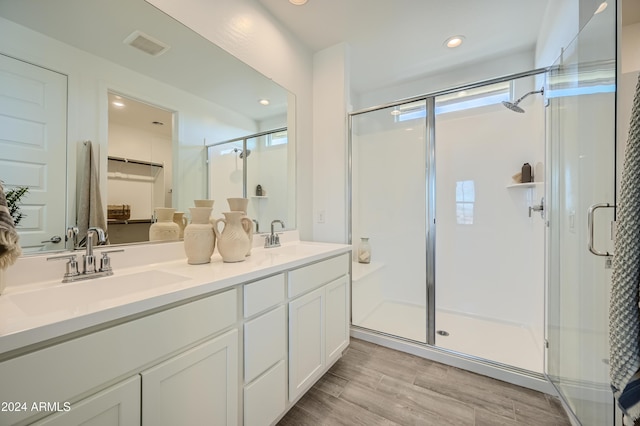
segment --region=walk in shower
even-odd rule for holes
[[[614,208],[594,210],[593,206],[615,206],[615,7],[593,16],[552,67],[357,111],[349,115],[350,155],[351,240],[356,248],[361,238],[368,238],[372,255],[369,264],[352,264],[352,329],[355,336],[546,391],[555,387],[576,424],[598,426],[613,424],[613,400],[608,381],[607,307],[610,278],[611,226]]]
[[[533,73],[521,78],[494,82],[361,113],[352,116],[353,208],[352,240],[369,237],[373,255],[371,264],[354,264],[353,279],[353,324],[365,328],[539,373],[543,373],[544,257],[544,220],[537,210],[544,195],[544,101],[540,94],[521,100],[518,107],[526,114],[517,114],[502,102],[516,102],[517,97],[544,83],[544,74]],[[534,182],[520,183],[518,176],[524,163],[532,165]]]

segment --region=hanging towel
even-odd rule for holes
[[[77,219],[78,235],[78,241],[82,241],[86,239],[87,230],[91,227],[98,227],[106,231],[107,228],[103,209],[99,183],[99,176],[97,170],[97,158],[94,154],[91,141],[86,141],[82,143],[81,152],[81,158],[83,162],[80,173]]]
[[[612,388],[617,401],[625,416],[634,421],[640,417],[640,332],[640,309],[639,305],[640,285],[640,106],[640,79],[637,84],[633,105],[630,126],[623,167],[620,194],[616,213],[617,229],[614,249],[613,268],[609,316],[610,366],[610,373]]]
[[[0,182],[0,269],[4,269],[13,264],[21,254],[21,249],[19,243],[19,237],[9,210],[4,190]]]

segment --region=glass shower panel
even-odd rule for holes
[[[226,199],[231,198],[243,197],[243,189],[244,167],[243,154],[244,150],[243,141],[239,141],[224,143],[208,147],[208,161],[209,197],[215,200],[212,215],[214,217],[223,217],[222,213],[230,210]]]
[[[426,140],[426,101],[419,101],[359,114],[352,117],[352,240],[355,248],[362,237],[369,238],[372,256],[369,264],[354,263],[352,281],[352,321],[353,325],[425,343],[427,334],[426,275]]]
[[[544,220],[539,213],[529,208],[540,205],[544,192],[544,102],[541,94],[533,93],[518,104],[525,112],[520,114],[504,106],[502,102],[538,90],[543,83],[538,75],[485,86],[472,91],[462,91],[435,98],[435,211],[436,223],[435,254],[436,346],[538,373],[543,373],[544,257]],[[518,175],[524,163],[529,163],[533,169],[534,181],[521,183]]]
[[[583,426],[613,425],[613,400],[608,378],[608,310],[611,269],[606,269],[606,258],[594,255],[588,249],[588,208],[597,203],[615,203],[615,21],[615,7],[608,7],[601,13],[594,15],[549,74],[548,142],[549,174],[548,294],[547,357],[547,374]],[[613,209],[600,209],[594,214],[595,248],[600,252],[613,251],[609,225],[613,218]]]

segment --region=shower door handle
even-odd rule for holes
[[[612,204],[608,203],[597,203],[590,206],[587,213],[588,225],[588,248],[591,253],[597,256],[604,256],[606,257],[613,256],[613,253],[607,252],[602,252],[598,250],[594,247],[594,214],[597,209],[602,208],[615,208],[616,206]]]

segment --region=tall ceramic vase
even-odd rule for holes
[[[174,212],[173,215],[173,222],[177,224],[179,227],[179,237],[180,239],[184,238],[184,232],[185,228],[188,224],[188,219],[184,216],[184,212]]]
[[[248,218],[247,213],[247,208],[249,199],[245,198],[228,198],[227,200],[231,211],[240,211],[244,213],[244,217]],[[251,256],[251,251],[253,240],[253,224],[251,223],[249,234],[249,239],[250,243],[248,253],[247,251],[246,256]]]
[[[157,220],[157,222],[152,224],[149,229],[149,241],[165,241],[178,240],[180,229],[178,225],[173,222],[173,214],[176,210],[173,208],[163,208],[159,207],[155,209]]]
[[[249,234],[252,223],[240,210],[233,212],[224,212],[225,219],[217,219],[214,223],[213,229],[216,235],[217,239],[218,250],[224,262],[237,262],[244,261],[250,246]],[[225,223],[222,231],[218,230],[219,223]]]
[[[185,252],[187,256],[187,260],[189,264],[202,264],[209,263],[215,247],[215,241],[213,228],[209,220],[212,209],[211,207],[196,207],[190,208],[191,216],[191,223],[186,226],[184,232],[184,244]]]

